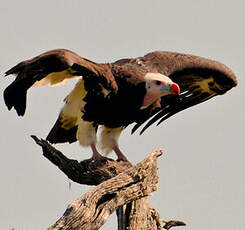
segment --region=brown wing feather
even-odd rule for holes
[[[142,58],[132,59],[129,61],[130,63],[140,65],[144,68],[148,69],[148,71],[155,71],[163,74],[169,77],[180,86],[181,92],[180,96],[166,96],[161,98],[161,110],[157,109],[141,118],[132,129],[133,134],[145,121],[149,120],[140,132],[141,134],[154,123],[158,121],[157,125],[158,125],[173,115],[185,109],[205,101],[217,95],[222,95],[233,87],[237,85],[237,79],[233,72],[226,66],[219,62],[196,56],[169,52],[158,51],[148,54]]]
[[[31,59],[22,62],[18,64],[6,72],[6,76],[9,75],[16,75],[15,80],[5,89],[4,94],[4,99],[7,106],[9,110],[14,107],[19,115],[24,115],[26,106],[26,95],[27,91],[31,86],[42,85],[56,85],[63,82],[68,79],[80,76],[93,76],[100,77],[101,83],[105,84],[114,89],[118,88],[117,87],[114,78],[110,70],[110,65],[98,64],[83,58],[71,51],[63,49],[58,49],[56,50],[51,50]]]

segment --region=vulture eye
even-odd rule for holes
[[[155,81],[156,86],[157,85],[161,85],[161,81],[157,81],[159,80]]]

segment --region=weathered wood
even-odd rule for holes
[[[118,230],[124,230],[128,229],[129,223],[129,214],[131,210],[131,203],[128,204],[123,206],[121,206],[116,210],[118,225]]]
[[[49,230],[68,229],[80,230],[99,229],[105,222],[109,216],[112,213],[121,206],[138,199],[149,195],[158,188],[156,186],[158,179],[156,165],[156,158],[162,153],[156,152],[148,157],[147,159],[133,167],[132,167],[116,176],[100,184],[69,205],[63,217],[54,224]]]
[[[170,228],[178,226],[185,226],[186,224],[184,222],[176,220],[172,220],[168,221],[162,221],[166,224],[163,226],[163,229],[169,230]]]
[[[72,180],[78,183],[97,186],[70,204],[62,217],[52,226],[47,230],[82,230],[99,229],[106,221],[110,214],[117,210],[118,220],[118,230],[136,230],[151,229],[155,230],[168,229],[174,226],[179,226],[181,222],[176,221],[164,222],[166,226],[162,227],[163,222],[158,212],[148,203],[147,196],[152,194],[157,188],[158,179],[157,170],[157,158],[163,153],[159,150],[149,155],[146,159],[134,166],[132,166],[129,162],[121,161],[118,162],[105,157],[102,161],[95,161],[90,159],[80,162],[73,160],[67,158],[58,150],[53,147],[46,141],[33,136],[31,137],[42,147],[44,156],[57,166]]]
[[[37,144],[41,146],[43,151],[43,155],[61,170],[65,174],[66,174],[69,179],[80,184],[93,185],[97,185],[104,181],[105,181],[111,178],[128,169],[131,165],[129,162],[121,161],[118,162],[106,157],[102,160],[95,161],[92,158],[79,162],[75,160],[67,158],[63,153],[56,149],[52,146],[45,140],[37,138],[35,135],[30,136],[34,139]]]
[[[129,229],[139,229],[143,230],[144,229],[159,230],[163,229],[162,226],[162,222],[160,216],[156,210],[150,205],[147,199],[148,198],[141,198],[143,199],[133,201],[132,204],[132,210],[130,214],[130,222]],[[139,211],[140,209],[140,213]]]

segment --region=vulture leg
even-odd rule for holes
[[[93,153],[92,158],[92,159],[96,160],[100,160],[105,158],[98,152],[98,151],[94,142],[93,144],[92,142],[91,147]]]
[[[126,157],[121,151],[117,145],[113,147],[113,150],[116,154],[118,158],[117,160],[120,161],[120,160],[124,161],[128,161]]]
[[[76,135],[79,142],[81,146],[87,147],[90,146],[93,152],[92,159],[100,160],[105,158],[98,152],[98,151],[96,147],[96,137],[97,127],[93,125],[93,123],[92,122],[88,122],[81,119],[79,119],[78,122],[78,127]]]
[[[102,126],[101,139],[101,143],[100,141],[101,147],[107,156],[112,150],[116,153],[118,160],[128,161],[127,160],[127,159],[121,151],[118,146],[118,140],[120,135],[124,128],[125,127],[111,128],[104,126]]]

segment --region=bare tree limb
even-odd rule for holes
[[[61,170],[65,174],[73,181],[79,183],[79,184],[96,185],[111,178],[128,169],[131,165],[129,162],[121,161],[118,162],[106,157],[102,160],[98,160],[89,159],[79,162],[75,160],[67,158],[63,153],[56,149],[52,146],[45,140],[36,138],[33,134],[31,137],[35,140],[36,143],[42,147],[43,151],[43,155]]]
[[[68,229],[78,230],[99,229],[105,222],[111,213],[112,214],[117,208],[133,201],[149,195],[157,189],[157,184],[158,180],[156,162],[157,157],[161,155],[161,151],[159,151],[152,154],[146,159],[134,167],[132,167],[116,176],[100,184],[69,205],[65,213],[49,230]]]
[[[129,162],[121,161],[118,162],[105,157],[102,161],[95,161],[90,159],[79,162],[75,160],[69,159],[62,153],[53,147],[45,140],[39,139],[35,136],[32,136],[36,143],[42,147],[44,156],[57,166],[72,180],[78,183],[97,186],[70,204],[62,217],[47,230],[82,230],[99,229],[106,221],[110,214],[117,210],[118,220],[118,230],[165,230],[170,229],[171,227],[183,225],[185,223],[178,221],[164,221],[165,225],[162,227],[163,222],[158,213],[148,202],[147,197],[157,190],[158,179],[157,170],[157,158],[163,153],[159,150],[149,155],[146,159],[134,166],[132,166]]]
[[[186,226],[186,224],[184,222],[176,220],[172,220],[168,221],[162,221],[166,224],[162,227],[167,230],[168,230],[173,227],[182,226]]]

